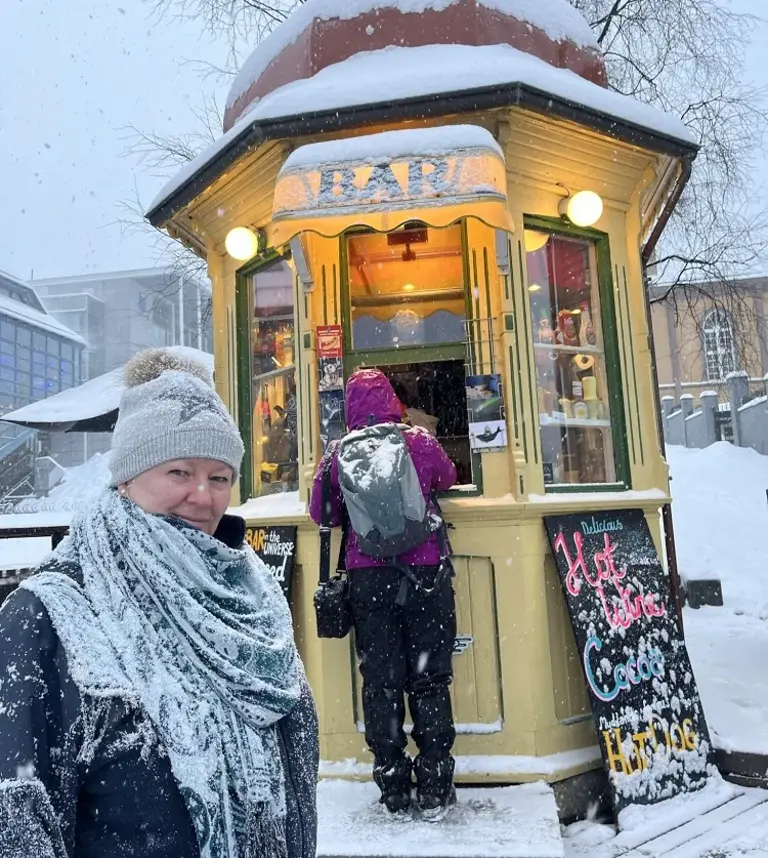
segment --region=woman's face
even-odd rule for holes
[[[177,517],[192,526],[210,535],[214,534],[228,506],[234,473],[231,467],[221,462],[204,459],[182,459],[168,462],[146,471],[120,487],[119,491],[148,513]]]

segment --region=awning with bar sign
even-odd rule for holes
[[[512,223],[507,204],[505,163],[502,150],[488,131],[477,126],[456,125],[433,128],[401,130],[307,145],[299,148],[289,156],[277,178],[269,245],[275,247],[285,244],[302,232],[312,232],[328,237],[337,236],[352,227],[361,226],[387,233],[410,221],[421,221],[432,227],[445,227],[464,217],[475,217],[492,227],[512,232]]]

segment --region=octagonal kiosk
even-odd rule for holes
[[[234,86],[228,108],[229,131],[164,189],[148,217],[206,259],[213,283],[216,383],[246,438],[246,461],[233,504],[246,517],[259,546],[268,526],[297,529],[291,599],[300,647],[320,711],[323,772],[364,777],[371,767],[362,732],[358,679],[351,641],[318,641],[312,603],[318,572],[318,530],[305,513],[314,473],[327,441],[344,433],[343,382],[358,366],[378,366],[394,381],[413,415],[435,432],[457,467],[458,483],[442,500],[454,547],[459,634],[454,658],[457,778],[477,782],[561,781],[601,766],[582,671],[542,520],[547,514],[642,508],[660,549],[659,507],[669,501],[668,472],[659,445],[643,267],[688,176],[696,145],[679,121],[605,89],[605,68],[586,24],[565,0],[526,7],[530,21],[500,10],[517,6],[471,0],[440,1],[418,15],[393,0],[359,3],[341,15],[322,0],[310,0],[258,48]]]

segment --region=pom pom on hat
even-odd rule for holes
[[[124,367],[124,380],[126,387],[133,388],[158,378],[163,372],[170,371],[184,372],[197,377],[213,388],[213,379],[206,366],[200,362],[183,356],[167,349],[157,348],[151,348],[143,351],[134,356]]]
[[[244,448],[239,432],[225,405],[214,389],[210,372],[202,363],[171,350],[154,348],[143,351],[130,360],[124,370],[125,389],[122,395],[110,459],[113,485],[120,485],[163,463],[179,459],[210,459],[229,465],[238,479]]]

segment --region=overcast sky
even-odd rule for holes
[[[123,235],[117,220],[124,216],[118,204],[138,194],[147,205],[164,182],[124,155],[127,146],[125,126],[132,125],[160,133],[182,133],[195,125],[191,110],[201,103],[203,92],[217,91],[222,104],[227,87],[201,78],[195,59],[221,63],[225,47],[203,36],[199,27],[176,20],[159,21],[151,16],[152,4],[145,0],[0,0],[0,31],[5,37],[0,59],[0,186],[3,196],[0,212],[0,269],[25,279],[59,276],[146,267],[157,264],[157,250],[149,234]],[[748,49],[746,77],[768,86],[768,25],[762,24]],[[737,5],[768,17],[768,0],[734,0]],[[768,207],[768,158],[762,153],[762,174],[756,181]]]

